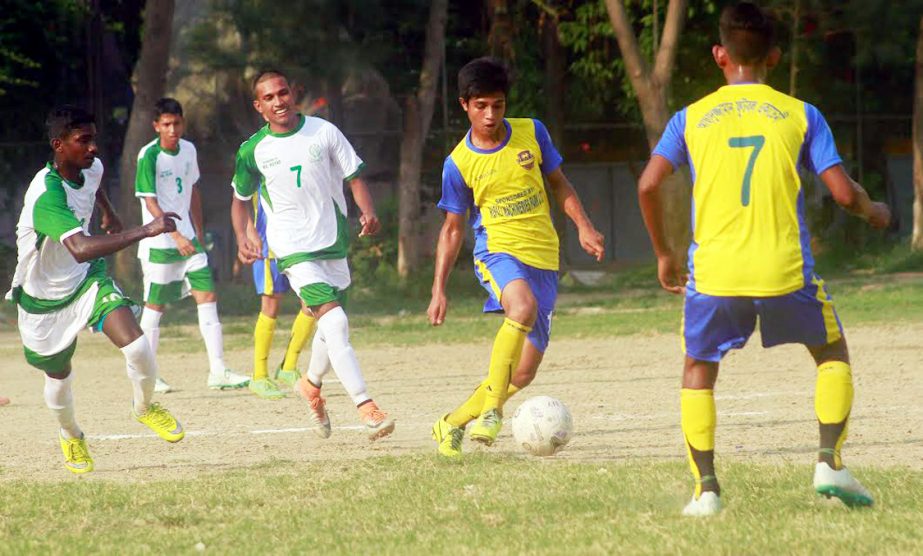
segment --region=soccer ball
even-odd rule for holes
[[[568,443],[573,433],[573,423],[571,414],[567,407],[559,400],[546,396],[537,396],[527,400],[520,405],[515,412],[512,419],[512,429],[515,440],[525,451],[533,455],[544,457],[554,455]]]

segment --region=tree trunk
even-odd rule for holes
[[[433,115],[436,91],[443,59],[448,0],[432,0],[426,32],[426,40],[419,87],[415,95],[408,97],[405,108],[399,176],[398,273],[404,279],[419,267],[420,181],[423,149]]]
[[[514,59],[515,52],[513,45],[513,24],[509,9],[509,4],[508,0],[489,0],[488,6],[491,25],[488,37],[488,44],[491,57],[498,58],[510,62]]]
[[[669,0],[663,32],[655,55],[653,68],[643,59],[631,21],[628,17],[622,0],[605,0],[606,5],[624,63],[641,111],[647,140],[651,149],[657,144],[669,120],[670,115],[665,97],[671,82],[679,40],[685,20],[686,0]],[[670,247],[678,254],[683,253],[689,241],[690,205],[690,184],[685,174],[677,173],[665,182],[663,197],[665,231]]]
[[[789,96],[796,96],[797,92],[797,78],[799,71],[799,45],[800,41],[799,36],[799,32],[801,13],[801,0],[794,0],[791,31],[792,33],[790,55],[789,82]]]
[[[914,191],[912,249],[916,251],[923,250],[923,17],[921,17],[919,26],[916,56],[914,100],[913,119],[913,173]]]
[[[558,34],[558,20],[546,13],[543,17],[542,40],[545,62],[545,86],[547,101],[548,126],[550,134],[554,142],[560,149],[563,144],[564,110],[564,103],[566,68],[565,54],[560,42]]]
[[[145,9],[140,55],[133,76],[135,91],[129,122],[124,141],[120,165],[120,189],[119,210],[121,218],[127,228],[140,224],[140,205],[134,194],[137,155],[143,145],[150,141],[154,133],[151,126],[154,104],[164,93],[169,62],[174,0],[148,0]],[[135,282],[138,275],[138,267],[135,257],[136,249],[132,247],[116,253],[114,273],[123,284]]]

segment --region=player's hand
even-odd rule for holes
[[[262,241],[258,236],[254,237],[249,234],[237,237],[238,249],[238,259],[245,264],[250,264],[262,258]]]
[[[193,243],[193,242],[178,232],[174,232],[172,236],[177,246],[178,251],[182,256],[187,257],[195,254],[196,248]]]
[[[447,306],[448,304],[446,295],[440,292],[432,295],[431,301],[427,310],[427,315],[432,326],[438,326],[444,323],[447,312]]]
[[[381,227],[380,221],[374,213],[365,213],[360,216],[359,221],[362,227],[359,234],[359,237],[369,236],[377,234]]]
[[[581,246],[589,255],[595,258],[597,262],[602,262],[605,252],[605,247],[604,236],[595,229],[592,224],[578,229],[578,235]]]
[[[160,216],[143,226],[148,237],[153,237],[165,233],[170,233],[176,231],[176,225],[175,220],[181,219],[180,216],[172,212],[165,212]]]
[[[115,234],[123,231],[123,225],[119,217],[113,211],[102,211],[100,226],[102,230],[109,234]]]
[[[668,253],[658,257],[658,278],[663,289],[675,294],[681,294],[685,292],[685,285],[687,277],[678,260],[673,253]]]
[[[880,202],[873,202],[871,206],[871,210],[867,220],[870,226],[877,229],[883,229],[889,227],[891,220],[891,211],[887,204]]]

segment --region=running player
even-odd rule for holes
[[[297,368],[297,360],[308,339],[315,329],[315,321],[309,310],[303,306],[293,324],[289,342],[283,361],[270,378],[268,364],[268,359],[272,344],[280,303],[285,293],[292,291],[287,277],[278,270],[278,262],[273,252],[269,248],[266,238],[266,214],[261,205],[257,196],[253,196],[255,232],[259,234],[262,247],[261,260],[255,261],[252,266],[253,277],[256,290],[261,300],[261,307],[254,331],[254,367],[249,389],[261,398],[274,400],[284,398],[284,393],[272,379],[277,379],[293,389],[301,375]]]
[[[73,375],[71,361],[76,348],[78,331],[86,327],[102,332],[123,352],[133,390],[131,415],[169,442],[177,442],[184,437],[183,428],[165,408],[151,401],[157,372],[155,357],[130,308],[131,304],[107,274],[103,258],[145,238],[175,231],[176,213],[164,213],[142,226],[125,231],[100,184],[104,168],[96,155],[96,133],[93,116],[71,105],[53,109],[47,120],[48,135],[53,152],[53,161],[37,173],[27,190],[17,229],[18,261],[8,298],[18,304],[18,324],[27,362],[45,373],[44,399],[60,425],[59,438],[67,469],[75,473],[88,473],[95,467],[83,433],[76,421],[72,389]],[[101,227],[108,235],[91,236],[88,228],[95,206],[101,212]]]
[[[502,411],[505,400],[533,380],[548,344],[552,317],[557,294],[559,259],[559,240],[553,225],[543,179],[547,180],[556,201],[577,227],[581,247],[600,262],[604,254],[604,239],[589,220],[574,189],[560,168],[562,160],[542,122],[526,118],[504,118],[510,81],[506,68],[495,59],[481,58],[468,63],[458,74],[459,100],[471,124],[470,131],[445,160],[443,172],[443,194],[438,206],[447,213],[437,244],[436,264],[428,315],[432,326],[442,325],[446,317],[448,302],[445,291],[448,279],[464,239],[466,217],[475,232],[474,264],[476,276],[489,294],[483,312],[502,312],[505,317],[493,344],[488,376],[462,405],[436,422],[432,434],[438,445],[438,452],[447,457],[460,457],[465,425],[477,418],[470,431],[470,439],[489,445],[494,442],[502,426]]]
[[[871,202],[865,190],[846,174],[826,121],[814,106],[776,91],[765,84],[767,71],[778,63],[781,51],[774,46],[773,21],[754,4],[743,2],[723,9],[719,24],[721,44],[711,51],[728,84],[673,115],[639,182],[639,199],[644,218],[658,261],[658,276],[662,287],[674,293],[685,293],[683,336],[685,359],[681,397],[681,423],[695,484],[694,496],[684,510],[684,515],[712,515],[721,509],[720,488],[713,465],[716,412],[713,391],[722,357],[730,350],[743,347],[759,321],[763,347],[795,342],[806,346],[817,364],[815,408],[820,430],[820,443],[813,485],[818,493],[839,498],[849,506],[870,506],[873,498],[842,464],[841,453],[854,394],[846,339],[823,280],[815,274],[799,167],[818,175],[841,207],[879,229],[888,225],[891,216],[887,205]],[[688,251],[688,280],[680,270],[679,257],[670,251],[664,237],[659,187],[667,176],[688,162],[692,174],[694,237]]]
[[[348,183],[360,212],[361,236],[375,234],[380,227],[368,189],[359,176],[363,164],[347,140],[336,127],[322,119],[304,116],[296,111],[292,92],[287,77],[277,70],[261,72],[253,81],[254,107],[268,123],[243,144],[238,152],[233,183],[232,216],[241,262],[252,263],[262,257],[262,242],[253,225],[250,200],[256,193],[267,217],[266,236],[268,245],[277,257],[278,266],[316,320],[318,340],[326,346],[325,356],[357,407],[371,440],[390,434],[395,426],[394,420],[381,410],[369,395],[354,351],[349,342],[348,319],[342,307],[351,280],[346,257],[349,240],[343,182]],[[318,433],[324,437],[330,435],[330,421],[320,392],[325,365],[321,371],[298,380],[297,389],[310,405],[310,416]]]
[[[155,105],[153,127],[158,137],[143,147],[138,156],[135,191],[141,202],[142,219],[145,224],[167,211],[180,215],[176,230],[171,233],[144,239],[140,242],[138,252],[143,274],[145,304],[140,323],[156,357],[160,332],[159,323],[167,305],[191,294],[197,305],[199,327],[208,355],[210,369],[207,383],[209,388],[219,390],[245,387],[250,380],[229,370],[224,362],[222,328],[218,315],[214,281],[203,246],[204,231],[200,190],[197,185],[200,177],[195,145],[182,138],[185,125],[181,103],[171,98],[161,98]],[[154,391],[166,393],[172,389],[167,382],[159,376]]]

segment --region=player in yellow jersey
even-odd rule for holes
[[[548,344],[552,315],[557,294],[559,259],[558,237],[552,223],[543,178],[547,180],[557,202],[577,227],[582,248],[599,261],[604,255],[604,239],[589,220],[576,193],[560,168],[562,160],[541,121],[524,118],[504,118],[510,82],[506,68],[496,60],[481,57],[465,65],[458,74],[459,100],[470,121],[471,130],[446,159],[443,172],[443,195],[438,205],[447,215],[438,240],[434,280],[428,316],[434,327],[444,323],[448,305],[445,286],[464,239],[466,218],[475,232],[474,264],[477,277],[489,294],[484,312],[502,312],[505,317],[493,343],[488,376],[461,406],[438,420],[432,429],[440,454],[449,457],[460,457],[465,425],[477,418],[469,433],[472,440],[491,445],[501,429],[503,404],[508,397],[532,381]]]
[[[823,281],[815,274],[799,167],[818,175],[841,207],[877,228],[887,227],[891,215],[887,205],[872,202],[863,188],[846,174],[826,121],[816,107],[776,91],[765,84],[766,72],[778,63],[781,53],[774,43],[772,19],[752,3],[744,2],[723,9],[719,25],[721,42],[711,52],[729,84],[674,114],[639,181],[639,201],[658,261],[658,276],[662,287],[674,293],[685,293],[683,340],[685,359],[681,397],[681,423],[695,484],[694,495],[683,515],[708,516],[721,510],[720,489],[713,464],[716,411],[713,393],[721,358],[730,350],[743,347],[759,321],[763,347],[795,342],[805,345],[817,364],[815,408],[820,430],[820,447],[813,481],[817,493],[838,497],[849,506],[870,506],[873,502],[869,492],[843,467],[839,453],[845,439],[853,395],[851,369],[843,330]],[[693,239],[688,252],[688,278],[680,271],[679,261],[664,240],[660,193],[662,181],[683,164],[689,164],[693,182]]]

